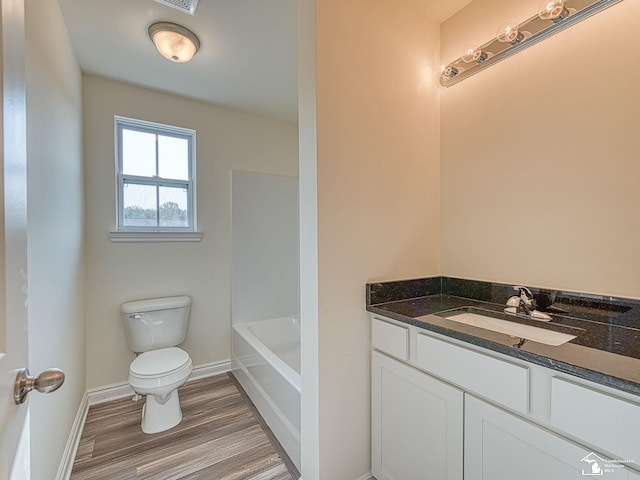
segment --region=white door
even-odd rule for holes
[[[0,186],[0,214],[4,221],[0,223],[0,472],[1,479],[24,478],[24,469],[28,468],[28,436],[21,436],[23,431],[27,432],[28,404],[17,406],[13,399],[13,387],[18,369],[27,367],[27,321],[26,288],[27,263],[26,254],[26,138],[24,56],[24,0],[0,0],[1,12],[2,80],[2,111],[0,135],[2,162]]]

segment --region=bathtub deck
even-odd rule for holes
[[[140,428],[140,419],[143,402],[132,402],[130,397],[90,407],[72,471],[71,480],[133,480],[144,479],[167,480],[297,480],[299,474],[232,375],[224,374],[189,382],[179,389],[184,418],[180,425],[168,431],[150,435],[144,434]]]

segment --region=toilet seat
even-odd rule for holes
[[[153,394],[170,387],[176,388],[187,380],[193,370],[192,361],[188,354],[183,350],[176,347],[171,347],[167,348],[146,352],[138,356],[130,365],[128,382],[135,391],[142,394]]]
[[[186,366],[191,364],[191,360],[186,351],[176,347],[170,347],[143,353],[136,358],[130,365],[130,374],[140,378],[150,378],[170,375],[182,369]]]

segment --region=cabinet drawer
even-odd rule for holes
[[[372,322],[372,347],[403,360],[408,360],[408,328],[396,325],[373,317]]]
[[[551,424],[569,434],[585,441],[623,460],[634,460],[636,465],[640,464],[640,405],[610,395],[554,376],[551,380]]]
[[[529,397],[529,368],[502,360],[422,334],[417,334],[416,365],[422,369],[459,386],[468,391],[478,394],[524,414],[528,413]]]

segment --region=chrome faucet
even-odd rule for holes
[[[528,315],[530,315],[532,311],[536,310],[537,305],[532,293],[527,287],[521,286],[513,286],[514,290],[518,288],[519,294],[519,308],[521,309],[521,313],[525,313]]]
[[[514,290],[518,291],[518,294],[510,297],[507,301],[507,307],[503,310],[507,313],[523,316],[534,319],[545,321],[551,320],[550,316],[537,310],[537,306],[536,301],[531,291],[527,287],[521,286],[513,286]]]

